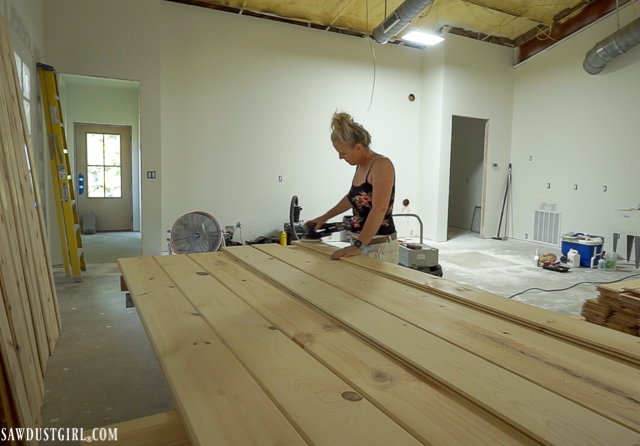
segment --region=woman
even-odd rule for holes
[[[335,206],[325,214],[311,221],[320,228],[327,220],[351,209],[354,215],[351,224],[352,245],[334,252],[330,259],[335,259],[363,254],[392,263],[398,263],[398,245],[395,227],[392,216],[395,188],[395,174],[393,165],[389,159],[370,150],[371,136],[361,125],[353,121],[352,117],[345,113],[334,113],[331,127],[332,131],[331,139],[340,159],[344,159],[349,164],[357,167],[349,193]]]

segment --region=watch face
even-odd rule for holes
[[[356,247],[361,248],[362,248],[362,242],[358,240],[356,240],[354,244]]]

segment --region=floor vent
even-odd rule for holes
[[[535,212],[533,241],[549,244],[556,246],[560,245],[560,231],[561,213],[541,210],[536,210]]]

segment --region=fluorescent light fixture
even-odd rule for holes
[[[433,45],[438,43],[444,40],[443,37],[418,31],[412,31],[402,36],[402,39],[411,42],[423,45]]]

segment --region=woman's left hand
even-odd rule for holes
[[[333,252],[330,258],[334,260],[338,259],[342,257],[349,257],[356,256],[362,254],[362,250],[358,247],[354,245],[352,245],[345,248]]]

